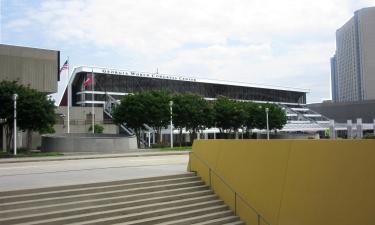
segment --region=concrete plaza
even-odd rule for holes
[[[106,158],[87,159],[65,160],[50,161],[26,162],[0,163],[0,192],[4,191],[34,188],[67,185],[99,182],[119,180],[138,178],[176,174],[186,172],[187,169],[188,157],[187,153],[182,155],[170,155],[148,156],[128,157]]]

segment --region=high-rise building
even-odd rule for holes
[[[331,59],[331,73],[332,95],[332,100],[335,102],[345,102],[366,100],[375,99],[375,7],[370,7],[361,9],[355,12],[353,17],[340,28],[336,32],[336,53]]]

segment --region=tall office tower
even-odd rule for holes
[[[371,7],[361,9],[355,12],[353,17],[340,28],[336,32],[336,53],[331,59],[331,73],[332,95],[332,100],[335,102],[345,102],[375,99],[375,7]]]

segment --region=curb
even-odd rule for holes
[[[158,156],[179,155],[185,155],[189,154],[190,151],[186,150],[188,151],[181,151],[159,152],[138,152],[134,153],[116,154],[91,155],[87,155],[67,156],[54,156],[36,157],[32,157],[4,159],[0,159],[0,164],[11,163],[35,162],[53,161],[72,160],[93,159],[117,158],[130,157],[137,157]]]

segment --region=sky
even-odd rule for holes
[[[81,65],[91,65],[112,68],[146,72],[153,72],[190,77],[213,79],[308,89],[307,102],[312,103],[330,99],[330,58],[335,52],[335,31],[353,16],[354,11],[366,7],[375,6],[375,0],[205,0],[0,0],[0,43],[7,44],[59,50],[61,54],[61,66],[68,56],[71,68]],[[65,75],[59,85],[60,92],[66,83],[68,75]]]

